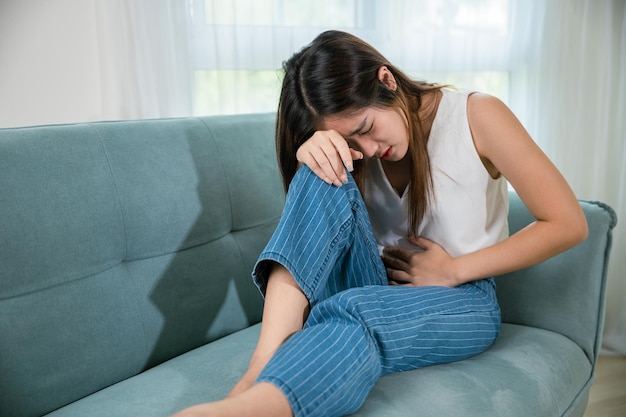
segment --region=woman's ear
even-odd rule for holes
[[[397,89],[397,83],[393,75],[387,66],[381,66],[378,70],[378,77],[379,81],[383,83],[386,87],[394,91]]]

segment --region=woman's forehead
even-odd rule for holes
[[[335,130],[346,136],[350,136],[356,134],[367,126],[367,122],[370,117],[371,109],[366,108],[356,111],[323,117],[321,124],[320,129],[325,130]]]

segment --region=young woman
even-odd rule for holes
[[[285,73],[279,107],[276,140],[280,167],[288,193],[285,209],[278,227],[254,269],[254,279],[266,298],[261,333],[249,369],[225,400],[188,408],[176,416],[340,416],[357,411],[380,375],[464,359],[485,351],[499,335],[500,319],[493,276],[533,265],[576,245],[586,238],[587,224],[578,203],[568,184],[503,103],[485,94],[464,92],[411,80],[371,46],[346,32],[326,31],[284,64]],[[516,190],[537,221],[508,237],[506,180]]]

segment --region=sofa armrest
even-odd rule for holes
[[[591,363],[594,363],[599,350],[604,317],[606,284],[609,256],[612,240],[612,230],[618,221],[615,213],[607,204],[591,201],[579,201],[582,207],[588,222],[589,230],[588,238],[581,244],[563,253],[535,266],[497,277],[498,297],[501,305],[503,322],[518,324],[541,328],[557,332],[575,341],[584,351]],[[515,193],[510,193],[509,227],[511,235],[535,220]]]

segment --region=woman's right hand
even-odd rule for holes
[[[334,130],[327,131],[316,131],[315,134],[299,147],[296,153],[296,157],[299,162],[308,166],[316,175],[329,184],[340,186],[348,181],[344,167],[353,172],[353,160],[363,159],[363,154],[355,149],[350,148],[347,142],[339,133]]]

